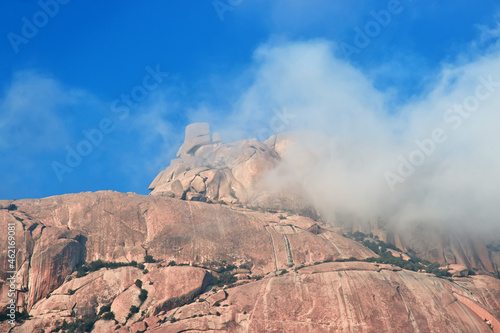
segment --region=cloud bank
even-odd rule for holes
[[[469,226],[496,227],[500,221],[500,211],[496,205],[500,195],[500,151],[497,146],[500,141],[500,52],[493,48],[481,55],[459,64],[443,64],[441,71],[432,78],[424,94],[409,97],[404,103],[395,103],[390,88],[385,91],[376,88],[376,78],[372,78],[338,57],[336,44],[323,40],[292,42],[269,43],[258,48],[255,52],[251,69],[252,83],[236,98],[232,115],[215,126],[228,138],[247,136],[259,137],[259,133],[273,133],[262,129],[272,129],[276,111],[285,108],[290,117],[273,132],[289,131],[297,143],[289,152],[276,172],[269,177],[270,185],[276,189],[298,179],[329,222],[340,223],[346,218],[357,218],[363,220],[378,218],[405,224],[419,222]]]

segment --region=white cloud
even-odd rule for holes
[[[274,110],[284,107],[296,116],[284,130],[301,131],[297,138],[302,141],[273,176],[273,187],[282,185],[298,179],[331,221],[343,216],[353,216],[363,219],[381,217],[399,222],[417,222],[462,224],[472,226],[495,226],[500,217],[496,202],[500,195],[500,154],[498,149],[500,116],[500,84],[500,54],[493,51],[468,63],[446,64],[433,80],[429,80],[426,94],[412,99],[394,109],[393,94],[375,90],[373,79],[335,56],[335,44],[322,40],[305,42],[269,43],[257,48],[251,70],[254,76],[253,82],[237,99],[231,117],[217,127],[224,127],[228,137],[251,133],[257,138],[260,127],[269,125]],[[420,149],[416,142],[430,138],[435,129],[442,129],[447,138],[444,143],[436,143],[434,149],[405,181],[396,183],[394,193],[390,189],[384,175],[388,171],[397,173],[400,155],[407,160],[414,150]],[[473,101],[478,89],[483,94],[490,93],[467,118],[454,114],[455,120],[451,122],[448,111],[453,105]],[[490,77],[494,83],[485,88],[477,88]]]
[[[34,152],[41,152],[58,148],[65,142],[69,141],[69,134],[63,119],[64,108],[79,103],[87,96],[82,90],[68,89],[64,87],[56,80],[47,76],[31,71],[23,71],[15,74],[10,84],[4,92],[0,102],[0,149],[22,148]]]

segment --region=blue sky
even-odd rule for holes
[[[495,34],[500,4],[494,1],[447,1],[427,3],[406,0],[349,2],[320,0],[298,1],[223,0],[219,1],[129,1],[115,2],[42,0],[38,2],[5,1],[0,16],[0,170],[3,180],[0,186],[0,199],[36,198],[74,192],[108,190],[148,194],[147,187],[157,173],[167,166],[182,142],[184,127],[192,121],[210,121],[213,128],[226,134],[227,139],[259,136],[259,129],[270,121],[265,112],[243,122],[240,113],[268,63],[273,45],[306,45],[314,40],[329,45],[332,56],[356,71],[384,96],[382,103],[387,114],[397,113],[399,108],[429,92],[440,76],[444,66],[470,63],[487,51],[496,40]],[[375,28],[362,44],[356,43],[358,27],[364,33],[367,27]],[[68,154],[79,149],[85,156],[68,160]],[[128,105],[123,100],[123,95],[136,95]],[[342,50],[352,46],[358,50],[350,55]],[[307,58],[296,66],[309,68]],[[371,25],[377,15],[382,22]],[[265,107],[281,107],[271,103]]]

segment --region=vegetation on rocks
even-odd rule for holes
[[[140,296],[139,294],[139,299],[141,302],[141,304],[147,299],[148,295],[148,291],[144,289],[141,289]]]
[[[400,252],[404,252],[392,244],[379,240],[378,237],[371,234],[367,234],[357,231],[353,233],[343,235],[348,238],[352,239],[362,244],[377,254],[381,254],[387,251],[387,249],[391,249]]]
[[[65,319],[61,325],[55,328],[54,332],[76,333],[80,333],[91,332],[93,328],[95,323],[100,317],[94,314],[82,318],[78,318],[73,322],[68,323]]]
[[[401,256],[397,257],[390,251],[388,249],[403,253],[403,251],[392,244],[381,241],[377,237],[372,234],[365,234],[356,230],[356,232],[347,234],[345,236],[354,240],[362,244],[380,256],[365,259],[362,261],[395,265],[404,269],[418,272],[419,271],[424,271],[433,274],[438,277],[450,277],[451,275],[448,271],[448,269],[441,269],[439,263],[432,263],[426,260],[422,260],[415,255],[414,251],[410,250],[408,254],[411,260],[404,260]],[[356,258],[350,258],[344,261],[356,261]]]
[[[22,313],[17,311],[15,311],[15,321],[17,322],[21,322],[29,318],[29,315],[27,311],[25,310],[24,309]],[[0,322],[10,320],[10,317],[5,313],[1,313],[0,316]]]
[[[4,209],[6,209],[10,211],[12,211],[17,210],[17,206],[15,204],[11,204],[9,205]]]
[[[147,263],[155,263],[158,261],[154,259],[153,256],[149,255],[146,255],[144,258],[144,262]]]
[[[227,271],[226,271],[222,273],[217,277],[214,277],[214,284],[220,287],[222,287],[225,285],[231,285],[237,281],[237,277],[233,274]]]
[[[128,320],[129,319],[135,314],[139,312],[140,308],[138,306],[132,305],[129,310],[129,313],[126,319]]]
[[[101,268],[116,269],[121,267],[130,266],[135,267],[140,269],[144,269],[144,264],[138,263],[136,261],[126,262],[107,262],[100,260],[90,262],[89,264],[85,264],[80,265],[77,269],[77,273],[76,277],[79,278],[85,276],[89,273],[103,269]]]
[[[101,307],[99,313],[99,315],[103,314],[107,312],[110,312],[111,310],[111,306],[109,305],[105,305]]]

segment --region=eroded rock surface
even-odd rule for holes
[[[290,267],[283,233],[287,235],[288,245],[291,249],[294,263],[298,265],[331,258],[342,258],[347,255],[362,258],[373,256],[372,252],[357,243],[327,231],[319,236],[306,230],[316,222],[308,218],[281,212],[264,212],[230,207],[225,205],[179,200],[158,196],[145,196],[104,191],[103,192],[74,194],[38,199],[16,201],[17,211],[0,210],[2,225],[6,226],[9,220],[17,224],[17,272],[18,305],[29,310],[38,301],[60,286],[80,263],[100,260],[111,262],[142,262],[146,253],[166,263],[173,260],[179,263],[202,263],[225,260],[239,264],[252,261],[254,274],[262,274]],[[342,253],[327,237],[340,237],[339,246],[348,247],[348,253]],[[6,291],[2,288],[2,305],[6,305]],[[6,249],[2,249],[0,260],[6,262]],[[2,273],[2,283],[8,274]],[[5,243],[7,234],[1,234]]]
[[[198,123],[187,126],[185,141],[171,165],[157,176],[150,187],[151,195],[147,196],[106,191],[63,195],[40,199],[0,201],[0,226],[6,231],[9,223],[16,227],[16,298],[18,312],[27,310],[32,317],[12,329],[6,322],[0,322],[0,331],[25,332],[56,332],[69,325],[87,325],[94,332],[399,332],[500,332],[500,280],[493,277],[500,277],[500,240],[491,235],[493,244],[478,236],[420,226],[405,230],[382,224],[377,219],[366,222],[346,219],[344,227],[327,225],[321,220],[298,184],[288,184],[286,188],[269,188],[267,176],[295,144],[285,133],[263,142],[245,139],[228,145],[215,133],[211,135],[208,124]],[[417,257],[430,260],[451,269],[452,277],[444,279],[421,271],[411,271],[410,260]],[[0,310],[5,310],[7,303],[7,247],[0,249]],[[398,266],[373,262],[385,249],[408,264]],[[98,260],[115,264],[114,268],[102,268],[83,274],[80,265]],[[384,250],[364,242],[364,234],[369,241],[385,241]],[[0,233],[0,243],[6,244],[7,233]]]
[[[254,139],[243,140],[230,144],[222,143],[217,133],[211,134],[207,123],[196,123],[187,126],[184,143],[177,154],[178,159],[173,160],[168,168],[161,172],[153,181],[149,187],[151,194],[195,201],[201,201],[234,203],[248,206],[292,210],[306,215],[313,216],[317,214],[311,206],[307,196],[298,184],[291,184],[285,188],[276,188],[269,186],[265,180],[267,173],[275,168],[281,159],[279,153],[274,149],[276,145],[274,140],[271,147],[267,144]]]

